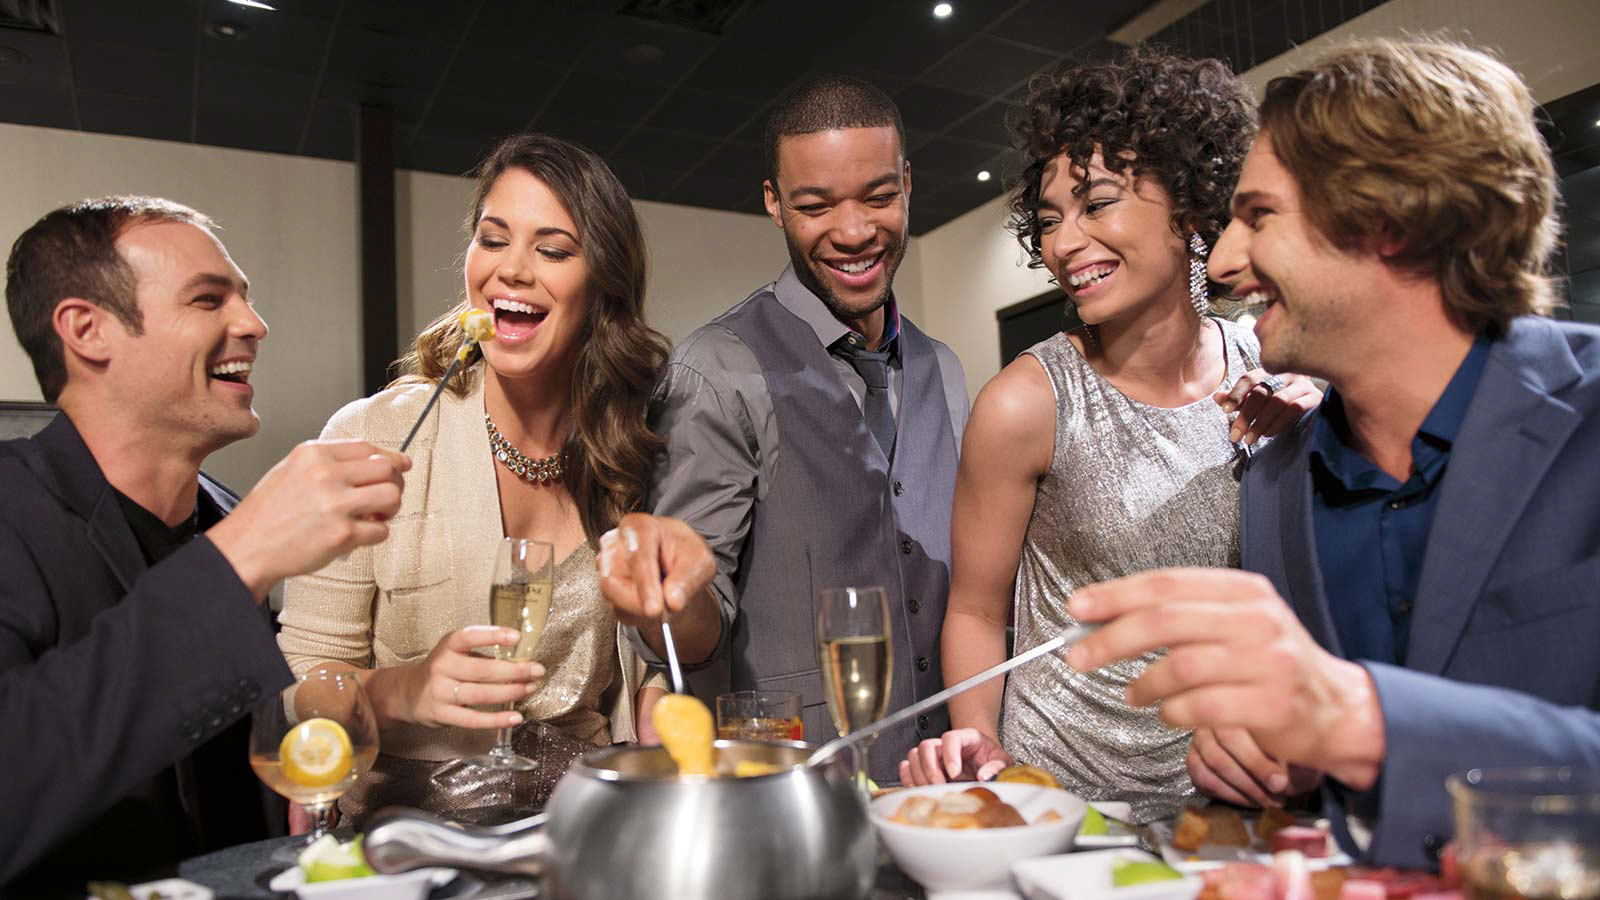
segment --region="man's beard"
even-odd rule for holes
[[[862,319],[885,306],[892,293],[893,280],[903,255],[903,245],[898,241],[891,241],[885,246],[882,259],[886,277],[884,292],[863,309],[851,309],[818,277],[812,265],[822,266],[827,264],[814,260],[795,244],[786,232],[785,237],[791,260],[792,267],[801,283],[820,299],[824,305],[836,318],[846,322]]]

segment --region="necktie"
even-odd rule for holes
[[[848,336],[836,345],[836,352],[852,366],[865,382],[864,414],[866,422],[886,457],[892,460],[895,441],[896,425],[888,394],[889,374],[889,351],[868,351],[857,342],[861,339],[854,336]]]

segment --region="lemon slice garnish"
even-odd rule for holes
[[[677,764],[680,774],[714,775],[713,754],[714,719],[703,702],[688,694],[668,694],[657,702],[653,710],[654,724],[663,746]]]
[[[307,720],[290,729],[280,744],[280,763],[283,776],[293,783],[307,787],[326,787],[337,783],[351,771],[354,760],[352,743],[344,727],[330,719],[318,717]]]

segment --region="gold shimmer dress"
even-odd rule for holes
[[[463,626],[488,624],[488,601],[496,548],[503,536],[495,471],[483,418],[482,378],[478,376],[466,397],[443,394],[408,450],[414,466],[406,475],[402,505],[383,544],[357,550],[313,574],[287,581],[278,643],[297,676],[323,661],[338,660],[362,668],[384,668],[424,660],[442,636]],[[494,741],[494,731],[400,725],[381,734],[378,765],[340,800],[341,810],[359,821],[366,812],[391,804],[408,805],[459,818],[470,818],[474,808],[540,809],[557,779],[583,751],[635,738],[631,700],[646,672],[628,641],[618,639],[618,627],[599,589],[594,550],[584,543],[556,565],[551,609],[535,658],[547,670],[535,693],[519,704],[526,721],[512,736],[518,752],[541,761],[537,772],[473,782],[454,776],[442,787],[431,776],[454,759],[487,751]],[[406,384],[350,404],[332,416],[323,438],[356,438],[396,450],[426,402],[431,386]]]
[[[1078,587],[1157,568],[1176,566],[1236,567],[1238,563],[1238,452],[1229,439],[1229,419],[1209,396],[1178,409],[1158,408],[1134,402],[1096,372],[1063,332],[1027,350],[1045,368],[1056,397],[1056,428],[1050,469],[1039,481],[1015,582],[1016,653],[1024,652],[1077,623],[1066,610],[1066,601]],[[1066,789],[1092,800],[1126,800],[1137,823],[1173,815],[1194,789],[1184,765],[1191,734],[1161,724],[1155,708],[1135,709],[1124,702],[1124,688],[1160,656],[1153,653],[1084,674],[1071,670],[1057,653],[1012,672],[1005,690],[1000,734],[1002,745],[1020,760],[1050,770]],[[1224,320],[1212,319],[1222,331],[1228,386],[1258,363],[1259,349],[1253,334]]]

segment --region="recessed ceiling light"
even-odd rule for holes
[[[247,29],[243,26],[235,23],[223,21],[211,21],[204,26],[204,30],[211,36],[227,40],[243,40],[247,35]]]
[[[253,8],[273,11],[277,8],[261,0],[228,0],[237,5]]]
[[[1600,120],[1597,120],[1595,123],[1596,127],[1600,127]]]
[[[932,12],[935,17],[941,19],[949,17],[953,12],[953,5],[948,2],[941,2],[934,5]]]
[[[992,179],[991,173],[987,170],[982,170],[977,173],[977,180],[981,182],[986,182]]]

